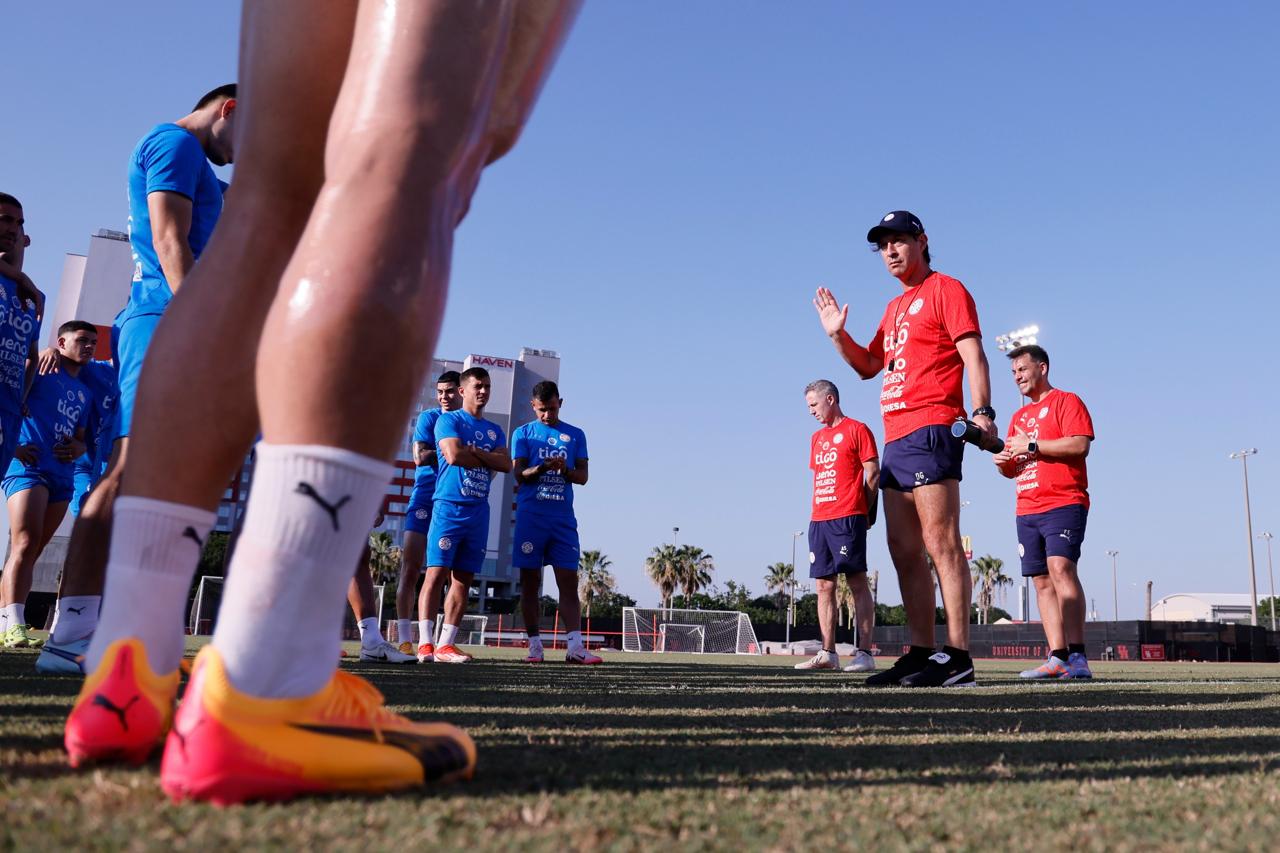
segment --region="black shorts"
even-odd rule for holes
[[[867,573],[866,553],[867,519],[866,515],[854,515],[835,519],[810,522],[808,535],[811,578],[828,578],[838,573],[845,574]]]
[[[901,438],[885,444],[881,459],[880,486],[881,490],[910,491],[916,487],[948,480],[961,480],[964,441],[951,435],[950,426],[930,425],[918,429]]]
[[[1040,513],[1016,516],[1016,524],[1022,575],[1026,578],[1048,574],[1047,557],[1065,557],[1073,563],[1078,563],[1086,528],[1088,511],[1083,505],[1068,505]]]

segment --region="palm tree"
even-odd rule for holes
[[[851,625],[854,617],[855,607],[855,597],[849,584],[847,574],[839,573],[837,577],[836,598],[838,613],[838,624],[843,625],[847,624]]]
[[[765,578],[766,590],[773,593],[778,606],[779,614],[782,615],[787,591],[791,585],[794,573],[791,563],[777,562],[767,567]]]
[[[596,597],[610,594],[616,589],[616,582],[608,568],[611,564],[611,560],[601,552],[595,549],[581,552],[579,566],[579,598],[588,619],[591,614],[591,606]]]
[[[680,546],[677,552],[679,563],[679,574],[678,581],[687,605],[690,606],[693,595],[712,584],[711,573],[715,570],[713,556],[696,546]]]
[[[645,561],[645,569],[652,582],[659,588],[661,596],[661,608],[669,609],[671,596],[680,582],[679,549],[672,545],[665,545],[655,546],[651,554]]]
[[[1013,580],[1002,572],[1003,560],[990,555],[986,555],[973,561],[971,568],[975,583],[980,585],[977,602],[980,619],[980,624],[987,624],[996,593],[1002,587],[1013,584]]]
[[[394,546],[391,534],[384,531],[371,533],[369,538],[370,558],[370,566],[374,584],[383,584],[395,579],[399,570],[401,559],[401,549]]]

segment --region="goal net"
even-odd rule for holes
[[[199,580],[194,598],[193,598],[188,621],[188,633],[192,635],[212,635],[223,592],[224,580],[223,576],[202,576]]]
[[[724,654],[759,654],[759,647],[753,627],[747,614],[736,611],[719,611],[672,609],[657,609],[628,607],[623,610],[623,650],[631,652],[682,652]]]
[[[463,615],[456,641],[458,645],[484,645],[488,617],[484,615]],[[389,641],[398,644],[407,640],[416,645],[420,643],[418,622],[415,620],[411,622],[410,637],[402,638],[398,636],[397,620],[392,619],[385,622],[384,635]],[[438,614],[436,621],[436,636],[431,639],[433,643],[437,642],[444,623],[444,614]]]

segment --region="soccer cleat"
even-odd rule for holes
[[[544,663],[544,652],[540,649],[536,650],[537,651],[532,650],[523,658],[523,662],[528,663]]]
[[[1037,680],[1056,679],[1068,677],[1068,664],[1055,656],[1051,655],[1044,663],[1032,669],[1020,672],[1020,679]]]
[[[368,649],[362,645],[359,660],[395,664],[418,663],[415,655],[401,652],[396,646],[388,641],[384,640],[378,645]]]
[[[52,639],[45,644],[35,664],[36,672],[43,674],[63,674],[84,675],[83,662],[91,637],[60,644],[54,643]]]
[[[872,672],[876,669],[875,659],[871,654],[864,650],[858,649],[855,653],[850,663],[842,668],[844,672]]]
[[[415,654],[415,648],[412,642],[408,641],[404,641],[399,644],[398,651],[403,654],[411,655]]]
[[[429,643],[422,643],[417,648],[417,658],[420,663],[428,663],[435,661],[435,648],[433,644]]]
[[[961,663],[945,652],[938,652],[930,657],[926,666],[918,672],[901,679],[900,684],[905,687],[972,687],[976,685],[972,660],[967,658]]]
[[[603,663],[603,659],[592,653],[584,647],[578,647],[568,649],[565,657],[566,663],[578,665],[598,665]]]
[[[797,670],[839,670],[839,659],[837,653],[821,650],[812,658],[792,667]]]
[[[1067,672],[1061,677],[1071,679],[1092,679],[1093,675],[1089,666],[1087,658],[1084,654],[1078,652],[1069,654],[1067,665]]]
[[[473,656],[462,651],[452,644],[442,646],[435,651],[435,661],[442,663],[459,664],[468,663],[473,660]]]
[[[40,648],[45,642],[30,635],[31,626],[23,624],[14,624],[9,627],[3,636],[3,645],[7,648]]]
[[[361,677],[337,670],[327,685],[316,693],[302,698],[264,699],[241,693],[230,683],[217,648],[208,645],[198,654],[195,669],[165,747],[160,773],[163,790],[174,800],[197,799],[224,805],[249,801],[281,801],[299,796],[337,792],[377,793],[472,777],[477,754],[471,737],[447,723],[417,723],[386,710],[381,693]]]
[[[867,686],[899,686],[902,679],[919,673],[929,662],[929,658],[921,654],[908,652],[897,659],[890,669],[870,675],[863,683]]]
[[[64,741],[71,765],[76,768],[87,762],[123,760],[136,765],[145,762],[170,726],[180,677],[177,669],[167,675],[157,675],[150,669],[142,643],[133,637],[112,642],[97,668],[87,676],[66,723]]]

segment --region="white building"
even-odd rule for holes
[[[1252,624],[1252,596],[1244,593],[1180,593],[1163,597],[1153,604],[1149,618],[1153,621],[1196,621]]]

